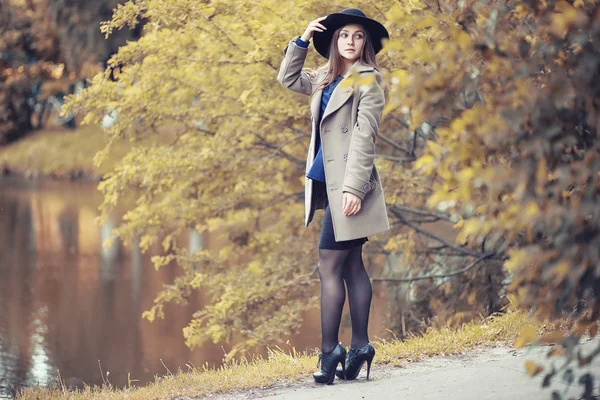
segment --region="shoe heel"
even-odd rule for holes
[[[371,379],[370,378],[370,371],[371,365],[373,358],[371,358],[366,360],[367,362],[367,380]]]
[[[328,379],[328,380],[327,384],[329,385],[333,384],[335,377],[335,373],[336,372],[332,371],[329,376]]]
[[[341,363],[342,365],[344,379],[345,381],[347,377],[346,376],[345,359],[346,358],[344,358]]]

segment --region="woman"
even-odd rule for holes
[[[380,23],[366,17],[361,10],[348,9],[311,21],[302,36],[288,44],[278,76],[279,83],[291,90],[311,96],[312,132],[306,167],[305,200],[305,226],[310,225],[316,209],[325,209],[319,243],[319,260],[318,267],[321,284],[321,312],[322,344],[319,358],[321,367],[313,376],[316,382],[332,384],[338,363],[343,365],[336,373],[341,379],[355,379],[366,361],[368,378],[375,351],[368,338],[368,322],[372,291],[370,281],[362,260],[362,247],[368,236],[388,230],[389,226],[382,186],[374,164],[375,144],[385,99],[381,74],[377,71],[376,54],[382,49],[382,40],[389,37],[387,30]],[[344,281],[347,286],[352,324],[352,339],[349,354],[338,342],[338,333],[345,297]],[[329,60],[324,66],[314,71],[304,72],[303,68],[311,38],[318,53]],[[338,85],[352,74],[373,77],[372,82],[361,86]]]

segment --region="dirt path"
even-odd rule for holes
[[[461,356],[431,358],[423,361],[411,364],[404,368],[377,367],[371,370],[372,381],[366,381],[364,367],[357,381],[345,382],[336,379],[333,386],[318,386],[308,379],[295,385],[288,385],[266,389],[224,394],[209,398],[221,400],[267,399],[272,400],[312,400],[325,399],[356,400],[371,399],[375,400],[386,399],[421,400],[431,399],[500,400],[509,399],[550,400],[552,390],[563,390],[567,387],[561,377],[557,377],[550,389],[541,389],[543,373],[532,379],[524,373],[524,364],[526,360],[538,361],[550,366],[545,356],[548,347],[514,351],[508,348],[481,349]],[[594,375],[596,384],[595,395],[600,395],[597,383],[600,378],[600,359],[587,369]],[[570,397],[579,398],[582,391],[575,378],[575,385],[569,389],[563,399]],[[599,345],[598,341],[585,343],[586,354]]]

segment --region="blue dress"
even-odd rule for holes
[[[322,149],[319,130],[317,132],[316,139],[317,143],[316,145],[318,150],[312,165],[306,176],[311,179],[316,181],[325,182],[325,176]],[[333,92],[338,84],[343,78],[342,76],[338,76],[332,83],[323,89],[320,108],[320,114],[317,123],[317,130],[320,125],[321,120],[324,114],[325,110]]]

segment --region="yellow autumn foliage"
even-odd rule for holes
[[[381,174],[393,230],[368,242],[375,272],[385,273],[384,280],[420,278],[413,290],[415,299],[425,292],[437,298],[428,307],[439,310],[451,302],[454,311],[467,316],[473,304],[485,304],[483,311],[491,313],[500,308],[488,295],[501,292],[502,259],[514,275],[511,290],[522,306],[536,306],[544,316],[558,315],[585,297],[598,317],[598,279],[590,274],[599,257],[597,128],[600,119],[591,104],[598,99],[597,51],[583,39],[597,31],[597,2],[555,2],[415,1],[386,1],[352,4],[386,24],[392,36],[379,58],[389,94],[379,140],[376,163]],[[181,268],[181,275],[157,296],[154,307],[145,314],[151,319],[161,315],[166,302],[184,302],[192,291],[199,290],[209,299],[184,331],[188,345],[242,338],[229,355],[288,334],[299,326],[301,312],[315,305],[314,288],[318,223],[306,231],[302,225],[304,164],[310,129],[307,100],[282,89],[275,79],[286,43],[301,34],[308,21],[337,10],[335,2],[310,0],[298,2],[224,0],[134,0],[120,6],[102,29],[107,33],[146,20],[143,37],[121,48],[109,63],[122,69],[117,81],[109,81],[110,71],[95,76],[89,89],[71,98],[65,112],[83,112],[87,123],[97,123],[109,110],[118,110],[119,119],[106,133],[110,144],[98,156],[98,161],[111,152],[110,143],[125,137],[135,144],[169,130],[167,145],[137,145],[99,185],[105,195],[104,214],[125,195],[135,192],[138,198],[115,233],[128,241],[139,239],[144,249],[159,241]],[[205,249],[192,254],[175,239],[192,229],[221,235],[224,239],[218,249]],[[468,266],[463,273],[449,278],[423,278],[421,274],[452,272]],[[306,66],[313,69],[324,62],[311,50]],[[400,261],[383,270],[384,261],[399,253]]]

